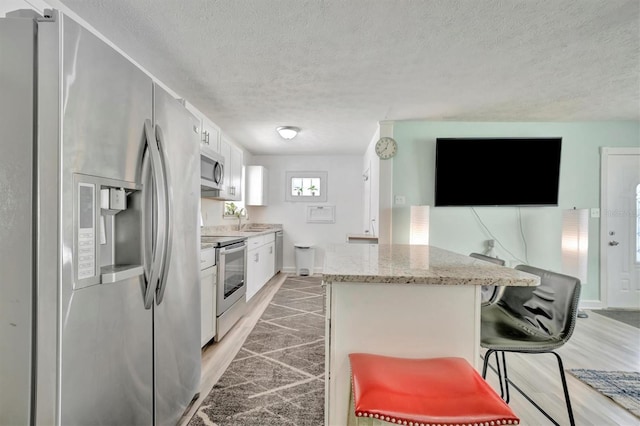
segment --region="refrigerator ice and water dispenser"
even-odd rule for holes
[[[142,264],[141,207],[141,185],[105,178],[75,174],[77,207],[76,212],[76,246],[74,250],[76,274],[75,288],[82,288],[97,284],[115,282],[137,276],[142,276],[144,272]]]

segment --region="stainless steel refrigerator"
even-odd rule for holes
[[[126,58],[70,18],[49,10],[43,18],[21,10],[0,20],[0,322],[0,425],[175,425],[198,391],[200,378],[199,226],[199,142],[196,119],[175,99]]]

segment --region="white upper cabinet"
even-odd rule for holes
[[[268,205],[268,170],[263,166],[256,165],[246,166],[245,172],[246,184],[245,188],[246,192],[245,197],[245,204],[249,206],[264,206]]]
[[[221,129],[214,123],[202,114],[197,108],[187,101],[183,101],[184,106],[197,118],[200,120],[200,126],[198,130],[200,134],[200,143],[208,147],[217,153],[220,153],[220,143]]]
[[[220,191],[220,198],[225,200],[236,201],[242,200],[241,185],[242,181],[243,151],[231,143],[224,134],[221,136],[220,147],[220,154],[225,158],[224,171],[224,180],[223,185],[224,189]]]
[[[243,151],[232,143],[228,139],[217,125],[201,113],[200,111],[187,101],[182,101],[186,108],[200,120],[200,127],[198,130],[201,136],[200,141],[202,146],[207,146],[208,148],[224,157],[224,175],[223,188],[217,196],[207,196],[213,198],[230,201],[242,201],[242,179],[243,157]]]
[[[219,127],[205,117],[202,121],[201,134],[201,143],[207,146],[217,153],[220,153],[220,138],[221,132]]]

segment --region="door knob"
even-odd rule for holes
[[[619,242],[617,241],[610,241],[608,244],[611,246],[615,246],[619,245]]]

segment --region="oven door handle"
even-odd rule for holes
[[[231,249],[223,248],[220,249],[220,254],[221,256],[224,255],[232,254],[237,252],[242,251],[246,249],[246,247],[244,244],[242,247],[236,248]]]

